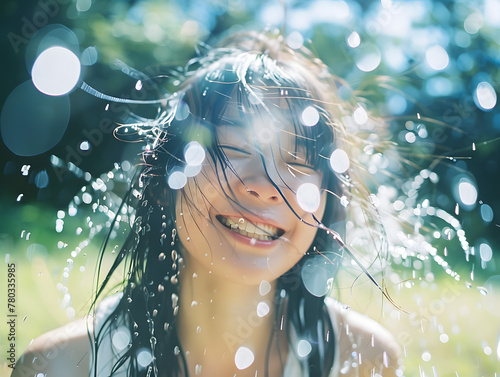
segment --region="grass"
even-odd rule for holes
[[[456,281],[443,273],[435,281],[417,280],[388,287],[390,296],[401,309],[397,308],[381,297],[381,293],[368,281],[357,282],[355,286],[346,283],[343,289],[338,290],[339,299],[354,309],[367,314],[381,323],[391,331],[401,345],[405,355],[405,376],[432,377],[496,377],[500,369],[499,339],[500,333],[500,297],[498,285],[485,296],[475,287],[467,288],[463,281]]]

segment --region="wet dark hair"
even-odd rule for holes
[[[96,301],[120,265],[124,264],[125,274],[122,299],[94,338],[94,373],[96,374],[100,348],[105,337],[111,337],[120,325],[128,327],[132,335],[130,346],[117,356],[113,373],[126,364],[130,376],[188,376],[187,364],[176,327],[176,316],[180,299],[178,277],[183,265],[182,244],[177,234],[176,213],[176,198],[179,192],[169,187],[167,178],[174,172],[182,172],[185,167],[184,150],[189,142],[196,140],[204,147],[217,168],[219,183],[222,189],[227,169],[236,172],[219,144],[217,128],[225,122],[223,116],[228,104],[237,105],[241,123],[234,126],[253,127],[251,120],[262,116],[272,118],[277,124],[285,122],[294,130],[297,149],[306,150],[306,162],[322,174],[322,189],[328,192],[325,215],[314,226],[320,228],[308,250],[299,262],[277,280],[274,328],[269,340],[268,351],[272,346],[283,319],[287,330],[293,330],[299,339],[306,339],[312,346],[311,352],[304,358],[296,357],[301,362],[304,375],[315,377],[328,376],[333,366],[336,347],[334,329],[324,301],[325,295],[315,295],[305,286],[301,274],[304,267],[327,265],[332,279],[341,260],[342,250],[326,228],[331,228],[342,234],[344,230],[344,211],[339,199],[344,194],[345,178],[333,173],[329,165],[329,155],[345,140],[345,131],[339,120],[342,114],[341,102],[337,100],[336,89],[325,66],[304,48],[296,51],[286,46],[281,37],[255,33],[247,33],[230,37],[217,48],[211,50],[188,65],[185,82],[178,92],[169,99],[169,108],[173,109],[164,113],[162,125],[153,148],[143,152],[144,166],[138,181],[140,193],[132,229],[97,294]],[[301,112],[311,105],[319,115],[319,122],[311,128],[301,123]],[[145,367],[138,364],[137,355],[143,349],[149,349],[154,357],[151,364]],[[229,188],[223,192],[238,210],[252,211],[241,207]],[[188,210],[196,211],[185,192],[180,192]],[[285,182],[275,182],[269,177],[271,182],[286,201],[280,188]],[[273,106],[277,101],[284,101],[287,106]]]

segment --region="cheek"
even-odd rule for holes
[[[186,185],[183,189],[185,195],[184,202],[190,204],[196,208],[200,209],[209,205],[220,195],[222,191],[217,178],[213,171],[212,167],[208,166],[203,168],[201,172],[196,177],[188,178],[188,181]]]
[[[291,243],[297,251],[303,254],[309,249],[318,231],[322,231],[316,227],[317,223],[316,218],[318,221],[322,221],[326,206],[326,193],[323,193],[321,197],[321,203],[318,209],[313,213],[306,212],[302,210],[295,200],[295,204],[294,209],[300,217],[297,221],[297,226]]]

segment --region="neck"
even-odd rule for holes
[[[276,282],[270,283],[270,290],[265,294],[257,286],[242,285],[212,274],[187,254],[186,266],[180,274],[180,292],[178,320],[178,333],[191,373],[205,376],[216,375],[247,376],[263,375],[266,364],[266,356],[274,324],[274,302]],[[245,347],[252,351],[255,358],[250,367],[240,370],[235,366],[239,359],[236,355],[240,347]],[[286,337],[282,336],[280,347],[272,347],[278,360],[277,349],[281,349],[281,356],[286,355]],[[263,316],[267,307],[270,311]],[[201,365],[201,374],[199,369],[196,365]],[[283,367],[279,361],[279,368]],[[276,343],[275,337],[272,344]]]

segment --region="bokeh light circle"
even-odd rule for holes
[[[153,362],[153,357],[150,350],[146,349],[143,349],[139,351],[137,357],[137,362],[140,366],[144,368],[151,364],[152,360]]]
[[[76,85],[80,77],[81,69],[81,65],[77,56],[67,48],[59,46],[54,46],[43,51],[34,62],[31,74],[33,83],[38,90],[45,94],[53,96],[59,96],[69,93]]]
[[[303,358],[309,355],[312,350],[312,347],[309,341],[303,339],[299,341],[297,348],[297,353],[299,357]]]
[[[322,256],[317,256],[307,260],[301,268],[301,278],[306,289],[313,295],[317,297],[322,297],[332,289],[333,281],[337,267],[336,265]]]
[[[375,44],[371,43],[367,43],[362,45],[356,49],[355,60],[356,65],[361,71],[366,72],[370,72],[376,69],[380,65],[382,56],[380,50]]]
[[[478,196],[478,193],[476,187],[470,182],[466,180],[463,180],[459,183],[458,188],[459,196],[462,203],[467,206],[471,206],[475,204]]]
[[[448,66],[449,62],[449,57],[447,52],[442,46],[438,45],[433,45],[426,50],[426,59],[429,66],[433,69],[438,71],[443,70]]]
[[[190,166],[198,166],[202,164],[205,158],[206,153],[204,149],[201,144],[196,141],[192,141],[186,145],[184,153],[186,163]]]
[[[45,152],[58,144],[65,132],[70,118],[70,102],[68,96],[46,96],[36,89],[31,81],[27,81],[13,90],[5,102],[1,114],[1,128],[2,138],[7,147],[14,153],[20,156],[34,156]]]
[[[187,182],[187,178],[185,174],[181,171],[174,171],[169,174],[168,179],[167,181],[170,188],[176,190],[183,188],[186,184]]]
[[[301,115],[301,120],[303,125],[310,127],[314,126],[319,122],[320,116],[318,112],[314,107],[310,106],[308,106],[308,107],[304,109]]]
[[[474,101],[476,105],[479,109],[488,111],[492,109],[496,106],[497,102],[497,96],[495,91],[493,87],[490,83],[486,82],[480,82],[477,86],[474,92]]]
[[[330,165],[333,170],[337,173],[341,174],[348,170],[350,163],[349,157],[345,151],[339,148],[335,150],[331,153],[330,160]]]
[[[321,196],[320,191],[317,186],[311,183],[304,183],[298,188],[296,196],[298,204],[303,210],[311,213],[316,211],[319,207],[321,200]]]
[[[63,47],[73,52],[76,56],[80,56],[80,48],[78,38],[74,32],[66,26],[59,24],[50,24],[38,30],[34,36],[30,39],[25,51],[25,62],[28,73],[31,73],[35,61],[43,51],[55,46]]]

